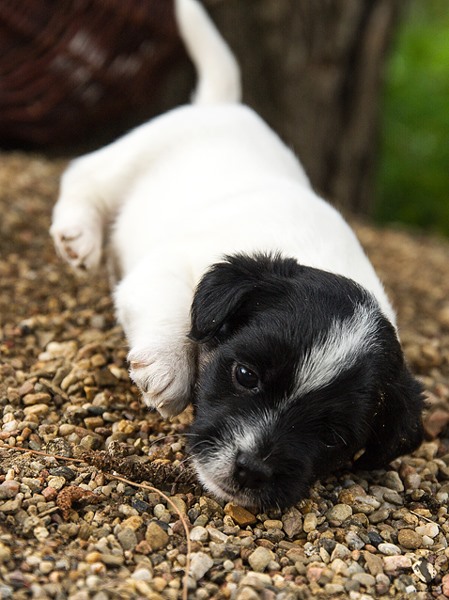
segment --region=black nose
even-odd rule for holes
[[[239,452],[236,456],[234,477],[237,482],[243,487],[251,488],[255,489],[263,487],[273,476],[273,470],[263,459],[251,454],[243,452]]]

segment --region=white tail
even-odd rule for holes
[[[196,104],[208,104],[231,103],[239,102],[241,97],[240,70],[235,57],[201,4],[196,0],[176,0],[175,4],[176,18],[180,33],[189,55],[195,66],[198,78],[198,82],[193,101]]]

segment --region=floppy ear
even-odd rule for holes
[[[383,388],[380,393],[378,410],[371,425],[372,434],[366,446],[365,452],[355,463],[355,467],[363,469],[382,468],[397,457],[413,451],[420,445],[423,439],[422,411],[424,407],[423,389],[420,383],[413,377],[402,358],[398,376],[393,379],[387,375]]]
[[[223,331],[234,329],[237,324],[239,310],[249,296],[257,287],[231,264],[223,262],[215,265],[207,272],[198,285],[195,293],[191,309],[191,328],[189,336],[192,340],[199,342],[209,341]]]
[[[227,256],[225,261],[213,265],[198,284],[194,297],[191,309],[191,330],[188,336],[193,340],[199,342],[207,342],[215,338],[220,341],[232,333],[255,313],[263,309],[273,296],[280,293],[287,278],[291,277],[300,267],[294,259],[285,259],[277,255],[267,255],[259,254],[252,256],[240,255]]]

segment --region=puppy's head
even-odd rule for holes
[[[199,344],[199,370],[191,448],[198,476],[207,489],[219,497],[245,504],[265,507],[291,505],[306,495],[313,480],[351,461],[363,449],[365,454],[355,463],[365,469],[380,466],[416,447],[422,439],[421,409],[423,403],[420,386],[407,370],[395,329],[381,312],[373,296],[351,280],[313,268],[301,266],[294,260],[261,255],[253,257],[237,255],[213,266],[199,284],[193,301],[191,338]]]

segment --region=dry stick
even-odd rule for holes
[[[85,460],[75,458],[58,455],[49,454],[45,452],[19,446],[10,446],[0,441],[0,448],[6,449],[12,451],[17,450],[25,453],[29,453],[42,456],[49,458],[53,458],[74,463],[82,463],[87,464]]]
[[[183,580],[183,587],[182,596],[183,600],[187,600],[188,596],[188,582],[190,567],[191,543],[189,532],[188,525],[182,513],[169,497],[155,487],[144,484],[133,482],[123,477],[102,471],[101,472],[109,478],[117,480],[129,485],[159,494],[173,509],[179,517],[185,531],[187,548],[185,570]],[[48,453],[18,446],[11,447],[0,440],[0,448],[2,448],[14,451],[15,450],[23,452],[27,452],[32,454],[69,462],[88,464],[83,460],[57,455],[48,454]]]
[[[439,529],[439,525],[433,520],[418,513],[412,510],[410,510],[410,513],[430,523],[436,524]]]

